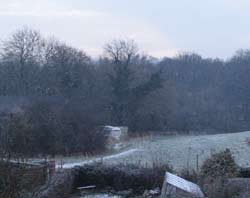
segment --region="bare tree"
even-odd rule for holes
[[[44,86],[46,86],[48,90],[45,92],[52,92],[57,93],[62,92],[66,95],[72,93],[77,90],[78,93],[82,87],[84,80],[87,80],[88,67],[91,61],[90,57],[86,55],[85,51],[78,50],[59,41],[53,39],[46,42],[45,52],[44,54],[45,60],[43,69],[42,73],[42,77],[41,81],[44,81]]]
[[[113,68],[113,72],[109,76],[112,89],[112,100],[111,104],[113,121],[115,124],[124,125],[128,123],[128,106],[130,90],[130,82],[132,78],[132,71],[130,67],[132,64],[133,59],[137,53],[137,47],[133,40],[126,41],[124,40],[115,40],[110,43],[106,44],[104,49],[104,53],[106,57],[114,67]]]
[[[11,89],[15,90],[16,94],[20,95],[24,95],[29,94],[37,89],[38,85],[38,80],[37,76],[39,72],[39,66],[40,68],[43,53],[41,53],[45,43],[43,39],[38,31],[34,30],[25,27],[18,30],[10,36],[8,40],[3,42],[2,46],[1,54],[2,58],[2,62],[5,75],[4,76],[6,84],[5,87],[11,87]],[[11,83],[11,85],[8,84]]]
[[[35,30],[29,29],[28,27],[24,27],[24,28],[18,30],[10,36],[10,37],[7,41],[3,42],[2,54],[3,60],[8,61],[12,61],[17,62],[22,66],[29,62],[38,62],[41,58],[41,51],[44,45],[44,41],[39,32]]]
[[[104,47],[104,51],[107,58],[111,60],[113,63],[118,64],[122,64],[129,65],[134,57],[136,56],[138,52],[138,48],[134,41],[132,40],[113,40],[113,41],[109,43]]]
[[[131,127],[132,120],[137,112],[139,106],[146,97],[148,95],[155,90],[161,87],[162,81],[159,71],[151,75],[148,80],[139,84],[135,83],[134,75],[135,73],[132,67],[136,65],[140,57],[137,46],[133,40],[123,41],[125,40],[114,40],[114,41],[106,45],[104,49],[105,50],[105,54],[108,59],[113,65],[113,73],[109,75],[112,91],[112,100],[111,104],[112,114],[114,124],[119,125],[130,125]]]

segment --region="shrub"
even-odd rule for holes
[[[36,156],[40,154],[44,156],[59,154],[67,155],[75,153],[94,153],[103,151],[106,147],[106,135],[97,130],[96,127],[98,123],[95,118],[95,116],[89,113],[80,105],[69,103],[62,105],[54,105],[49,102],[41,101],[37,101],[33,104],[24,108],[22,113],[17,113],[9,115],[4,121],[5,123],[1,125],[2,130],[0,131],[0,136],[5,135],[5,139],[2,138],[0,147],[4,147],[5,153],[7,152],[12,156],[22,156],[27,157],[32,156]]]
[[[133,193],[139,194],[143,193],[145,189],[151,189],[155,187],[161,187],[163,183],[166,170],[167,171],[171,171],[168,166],[153,168],[145,168],[133,165],[121,165],[123,164],[112,166],[113,165],[97,164],[93,164],[91,165],[87,165],[83,167],[79,167],[79,174],[76,181],[76,186],[95,185],[99,188],[106,188],[108,187],[115,190],[124,190],[133,189]]]
[[[44,183],[46,179],[46,173],[45,169],[38,167],[31,167],[26,165],[0,161],[0,197],[3,198],[27,198],[29,193]]]
[[[180,177],[181,177],[185,179],[194,183],[199,183],[200,181],[200,177],[199,173],[194,170],[183,169],[180,173]]]
[[[228,149],[226,149],[226,150],[212,155],[211,157],[204,161],[204,162],[201,168],[201,173],[203,177],[214,177],[212,178],[221,177],[233,177],[237,175],[237,166],[233,157],[230,150]]]
[[[250,168],[249,167],[247,168],[240,168],[238,172],[238,177],[245,178],[250,178]]]
[[[204,162],[201,168],[201,172],[203,189],[207,196],[207,197],[212,198],[232,198],[236,197],[238,193],[237,189],[228,189],[227,186],[226,182],[228,178],[237,176],[237,166],[233,157],[229,149],[220,152],[212,155],[211,157],[204,161]]]
[[[237,198],[239,193],[237,188],[228,188],[226,181],[227,180],[223,177],[217,177],[216,179],[212,177],[208,177],[204,179],[204,182],[203,189],[206,194],[208,198]]]

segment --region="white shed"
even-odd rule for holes
[[[103,127],[103,132],[108,136],[112,143],[112,141],[120,141],[126,137],[127,137],[128,129],[128,127],[125,127],[111,126],[108,125]]]
[[[182,178],[168,172],[166,172],[161,194],[161,198],[203,198],[205,197],[199,186]]]
[[[109,126],[105,126],[104,128],[104,132],[107,133],[108,136],[113,138],[117,140],[119,140],[122,134],[121,129],[119,127]]]

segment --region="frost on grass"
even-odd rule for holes
[[[203,161],[209,157],[212,154],[229,148],[235,158],[237,164],[241,166],[246,167],[250,164],[250,159],[248,155],[250,148],[246,142],[246,138],[250,136],[250,132],[240,132],[242,133],[224,134],[209,135],[193,136],[162,136],[144,137],[132,139],[128,142],[129,147],[127,151],[112,155],[101,158],[94,158],[93,160],[100,160],[102,159],[104,163],[111,164],[130,164],[141,165],[147,167],[151,167],[156,166],[160,164],[169,164],[174,167],[175,170],[180,170],[185,168],[191,169],[195,169],[200,167]],[[86,163],[86,161],[82,161],[75,165],[78,165]],[[72,159],[71,164],[70,166],[74,165],[74,159]]]

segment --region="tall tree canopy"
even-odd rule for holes
[[[115,40],[105,46],[105,54],[110,63],[113,65],[113,73],[109,74],[110,82],[112,89],[112,115],[114,124],[119,125],[132,125],[135,120],[135,115],[140,105],[147,95],[161,87],[162,83],[162,80],[159,72],[152,74],[148,80],[140,84],[134,84],[134,72],[133,68],[141,61],[141,57],[138,52],[138,48],[133,40],[124,41],[126,40]]]

